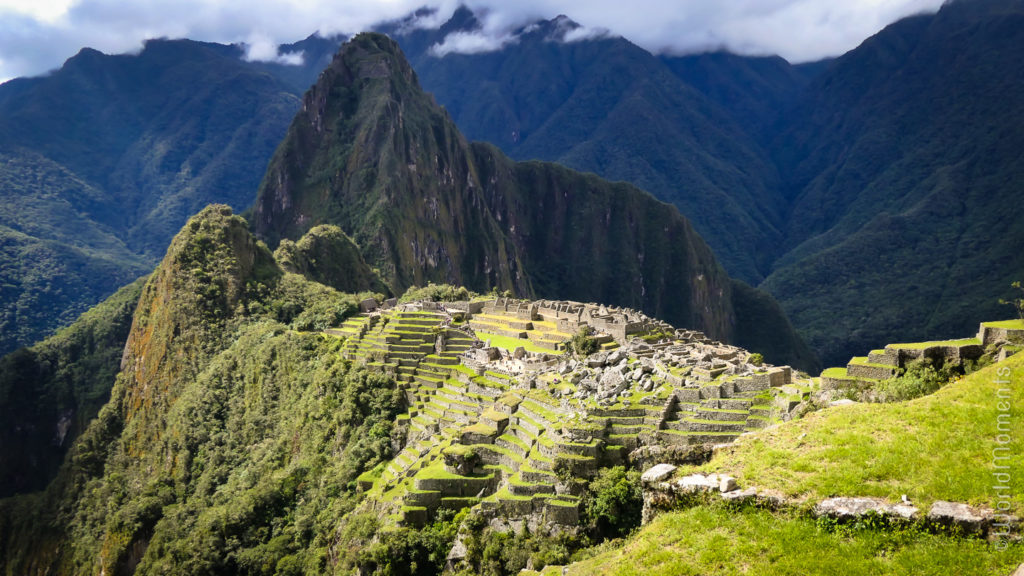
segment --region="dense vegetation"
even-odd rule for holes
[[[188,41],[153,40],[137,55],[108,56],[86,48],[49,76],[11,81],[0,87],[0,354],[38,341],[142,274],[148,273],[187,218],[211,202],[227,203],[238,209],[248,206],[268,160],[299,103],[299,91],[240,59],[240,48]]]
[[[745,338],[746,345],[764,352],[770,360],[813,369],[818,363],[767,295],[750,298],[734,293],[732,283],[701,238],[677,211],[627,184],[614,184],[558,166],[539,162],[514,163],[490,144],[467,144],[445,112],[420,89],[414,72],[395,43],[381,35],[363,34],[349,41],[305,98],[305,103],[272,161],[260,189],[253,215],[256,231],[272,243],[295,238],[318,224],[333,224],[351,233],[366,259],[396,292],[433,282],[463,285],[472,290],[511,290],[518,295],[602,302],[636,308],[679,325],[697,328],[718,339]],[[735,318],[736,298],[761,320],[756,325]]]
[[[566,17],[540,22],[500,51],[434,57],[429,49],[451,33],[481,26],[469,10],[459,10],[441,29],[396,31],[426,89],[434,93],[469,137],[493,142],[514,158],[556,161],[612,179],[628,181],[681,208],[731,275],[770,292],[828,366],[881,342],[922,340],[962,335],[984,320],[1003,316],[997,301],[1010,295],[1008,285],[1022,269],[1020,216],[1014,183],[1020,181],[1024,87],[1019,51],[1024,10],[1017,0],[974,0],[948,3],[936,14],[916,16],[894,24],[835,61],[792,66],[780,59],[743,57],[722,53],[656,57],[618,37],[558,42],[573,25]]]
[[[0,538],[6,571],[23,572],[30,566],[49,566],[63,573],[117,572],[161,573],[169,569],[191,573],[323,573],[331,555],[337,521],[358,504],[353,481],[366,468],[391,457],[395,417],[405,401],[390,377],[352,367],[337,354],[339,341],[301,330],[335,325],[357,309],[358,296],[345,294],[279,269],[268,250],[248,233],[246,223],[223,206],[213,206],[191,220],[174,241],[164,261],[143,288],[123,361],[108,402],[77,443],[48,492],[0,501]],[[79,332],[91,329],[91,337],[100,338],[96,318],[118,303],[112,300],[45,345],[65,355],[74,353]],[[114,377],[105,359],[98,357],[96,379]],[[88,383],[79,373],[64,376],[78,384]],[[137,286],[119,300],[139,295]]]
[[[743,85],[736,99],[767,114],[756,122],[765,123],[794,98],[805,80],[799,71],[782,61],[775,66],[747,67],[735,62],[723,62],[714,72],[719,78],[699,78],[686,67],[687,58],[659,58],[623,38],[612,36],[567,42],[562,39],[578,25],[565,17],[538,21],[514,43],[494,52],[437,56],[429,50],[448,34],[478,30],[481,24],[468,8],[460,8],[440,29],[389,28],[409,58],[426,90],[436,95],[467,138],[493,143],[516,160],[540,159],[555,162],[614,181],[627,181],[678,207],[710,246],[729,274],[756,285],[769,271],[771,248],[779,243],[783,202],[772,160],[745,129],[748,118],[731,114],[728,109],[699,91],[728,81]]]
[[[124,345],[143,284],[141,279],[123,288],[80,317],[75,323],[34,346],[20,349],[0,359],[0,449],[0,496],[42,489],[55,475],[68,449],[108,399],[112,383],[119,368]]]

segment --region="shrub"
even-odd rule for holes
[[[596,352],[600,347],[596,339],[592,335],[589,327],[584,326],[580,328],[578,332],[571,338],[569,345],[571,350],[579,357],[585,357]]]
[[[949,367],[941,364],[937,367],[931,359],[919,359],[908,364],[904,373],[899,376],[878,383],[875,388],[879,401],[904,401],[920,397],[935,392],[959,374]]]
[[[601,537],[615,537],[625,535],[640,524],[643,500],[639,471],[627,470],[622,466],[615,467],[602,469],[590,483],[588,492],[584,498],[585,515],[590,525]]]

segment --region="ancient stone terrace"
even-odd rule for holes
[[[391,462],[359,478],[360,485],[400,511],[395,520],[412,524],[428,522],[439,509],[475,506],[488,513],[558,524],[576,525],[583,482],[602,467],[630,462],[630,453],[643,446],[729,443],[745,432],[784,418],[806,390],[796,390],[789,367],[753,366],[748,351],[709,340],[699,332],[677,329],[633,311],[578,303],[497,299],[486,303],[414,303],[362,314],[326,333],[346,340],[341,351],[348,359],[392,373],[404,389],[409,411],[398,421],[405,438],[404,447]],[[590,326],[608,346],[587,358],[575,358],[566,351],[566,342],[581,326]]]
[[[1002,359],[1018,351],[1024,343],[1024,321],[1014,321],[982,323],[977,337],[953,340],[889,344],[883,349],[873,350],[865,357],[853,357],[845,367],[830,368],[822,372],[819,387],[823,390],[845,390],[870,388],[880,382],[900,375],[913,360],[928,359],[939,365],[962,365],[969,361],[978,361],[986,352],[986,347],[994,347],[996,359]]]

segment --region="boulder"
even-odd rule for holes
[[[626,358],[625,354],[620,350],[613,350],[608,356],[606,362],[611,365],[614,365],[619,363]]]
[[[936,501],[932,506],[927,516],[929,522],[943,526],[959,528],[967,534],[983,534],[991,520],[991,511],[981,510],[965,504],[946,501]]]
[[[698,474],[693,474],[679,479],[676,484],[682,491],[689,492],[701,491],[714,492],[730,492],[738,488],[736,481],[733,477],[727,475],[713,474],[708,475]]]
[[[604,398],[609,398],[623,391],[628,385],[622,374],[616,371],[610,370],[605,372],[602,376],[598,387],[599,391],[599,397]]]
[[[642,483],[647,484],[657,483],[665,480],[678,468],[673,465],[665,463],[661,463],[652,467],[643,473],[641,477]]]
[[[918,512],[917,508],[907,503],[891,504],[883,499],[867,497],[837,497],[826,499],[817,504],[814,509],[815,515],[819,517],[829,517],[843,521],[859,519],[871,513],[887,518],[909,521],[913,519]]]

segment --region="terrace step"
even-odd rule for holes
[[[694,412],[694,418],[701,420],[726,421],[745,421],[749,415],[749,411],[745,410],[741,411],[735,410],[711,409],[701,407]]]

